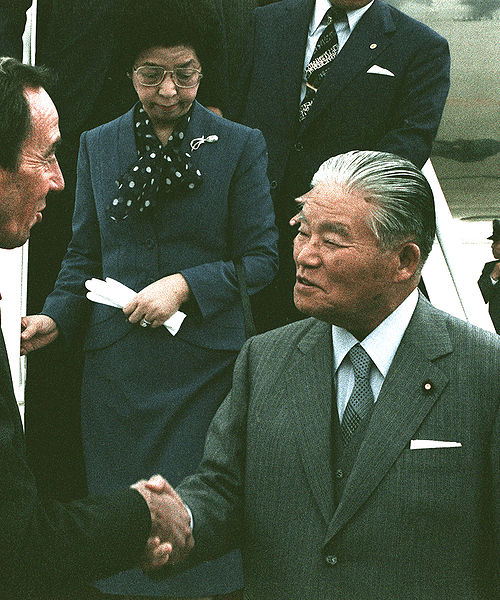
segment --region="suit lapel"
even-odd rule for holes
[[[372,7],[365,13],[357,25],[339,54],[332,63],[324,80],[319,88],[313,103],[306,117],[301,125],[301,131],[308,127],[322,112],[326,108],[332,104],[348,84],[361,72],[366,72],[377,56],[381,54],[391,42],[391,35],[395,30],[394,22],[386,5],[376,0]]]
[[[7,352],[1,328],[0,329],[0,400],[6,404],[7,408],[11,415],[12,419],[12,423],[16,430],[16,433],[22,437],[24,444],[23,429],[21,418],[15,397]]]
[[[404,449],[408,447],[409,442],[431,408],[441,395],[448,382],[448,378],[432,361],[453,351],[443,319],[424,299],[420,298],[417,308],[395,356],[381,390],[356,461],[347,483],[341,500],[329,525],[327,539],[335,535],[344,524],[352,517],[368,498]],[[424,385],[430,382],[431,390],[425,390]]]
[[[304,59],[308,35],[309,24],[311,19],[313,4],[313,0],[292,0],[286,4],[282,17],[276,22],[270,25],[269,35],[275,37],[280,40],[281,56],[281,87],[282,93],[281,100],[284,104],[284,113],[297,121],[298,127],[298,112],[304,65]]]
[[[298,428],[297,438],[305,471],[311,490],[326,523],[330,520],[333,509],[333,495],[331,489],[332,476],[331,471],[331,410],[332,388],[332,367],[333,361],[332,352],[331,327],[325,323],[317,322],[299,344],[292,363],[287,371],[286,389],[284,396],[291,405],[291,409]]]

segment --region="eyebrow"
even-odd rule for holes
[[[148,61],[134,68],[138,68],[144,66],[149,66],[158,67],[164,69],[166,68],[162,65],[158,63]],[[183,63],[178,64],[173,68],[184,68],[188,67],[194,63],[196,61],[192,58],[187,61]]]
[[[335,221],[323,221],[319,227],[319,232],[325,232],[336,233],[346,237],[350,237],[350,228],[346,225],[342,223]],[[299,222],[308,224],[307,218],[302,211],[298,218]]]
[[[49,156],[56,153],[57,148],[60,147],[62,141],[60,137],[52,143],[47,150],[45,154],[45,156]]]

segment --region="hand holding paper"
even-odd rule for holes
[[[122,309],[135,300],[144,290],[138,294],[133,290],[119,282],[111,278],[106,278],[105,281],[94,278],[85,282],[85,286],[89,290],[87,294],[87,298],[92,301]],[[177,333],[186,315],[177,309],[171,316],[159,322],[165,326],[173,336]],[[134,319],[130,322],[138,322],[147,313],[143,312]],[[143,305],[137,304],[138,308]],[[129,315],[134,312],[130,311]],[[148,320],[153,321],[153,319]]]

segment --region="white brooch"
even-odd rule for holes
[[[217,135],[210,135],[207,137],[201,136],[203,137],[193,139],[190,143],[190,147],[192,151],[196,151],[202,144],[207,143],[212,143],[217,142],[219,138],[218,137]]]

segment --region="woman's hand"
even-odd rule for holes
[[[153,283],[146,287],[137,294],[131,302],[124,306],[123,310],[124,314],[128,316],[131,323],[137,323],[143,320],[155,328],[160,326],[179,309],[181,305],[189,299],[190,291],[188,284],[182,275],[178,273],[163,278]]]
[[[57,324],[51,317],[44,315],[33,315],[21,317],[21,329],[20,354],[25,355],[34,350],[40,349],[55,340],[59,334],[59,330]]]

